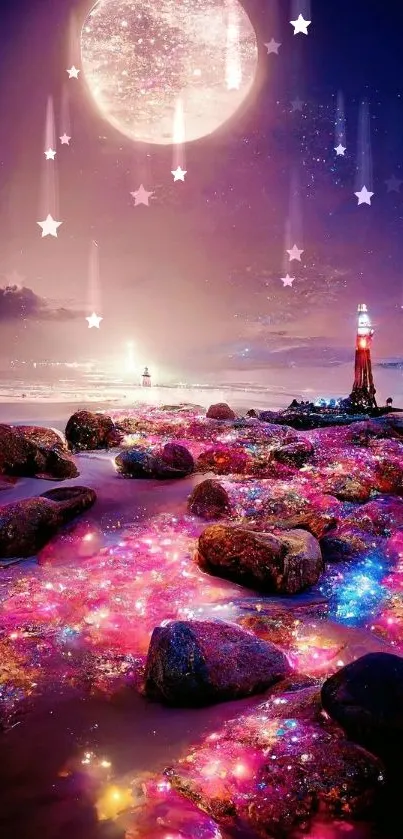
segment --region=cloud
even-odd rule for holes
[[[59,322],[72,320],[82,317],[82,313],[76,310],[60,307],[50,308],[45,299],[40,297],[31,289],[24,286],[12,285],[7,285],[0,288],[0,321],[4,322],[16,320],[57,321]]]

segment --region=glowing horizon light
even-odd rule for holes
[[[216,0],[162,0],[156,8],[142,0],[98,0],[85,20],[81,34],[81,63],[88,90],[104,118],[120,132],[134,141],[165,145],[173,145],[173,126],[176,103],[180,98],[183,102],[187,143],[213,133],[236,113],[252,89],[257,70],[258,53],[256,34],[250,19],[238,0],[229,0],[223,3]]]

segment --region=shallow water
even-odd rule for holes
[[[117,650],[128,660],[128,651],[109,625],[100,628],[91,620],[85,649],[60,645],[57,660],[44,649],[47,643],[46,624],[39,628],[24,621],[23,629],[31,637],[21,639],[21,649],[31,657],[11,662],[22,677],[20,695],[14,697],[10,725],[0,742],[0,836],[4,839],[114,839],[132,836],[133,819],[124,812],[114,821],[98,821],[95,806],[105,783],[126,787],[172,763],[204,735],[261,701],[262,696],[199,710],[168,709],[145,701],[135,689],[135,682],[123,690],[110,690],[107,683],[111,668],[116,677]],[[79,568],[91,568],[94,578],[120,562],[126,576],[112,585],[115,594],[121,584],[127,595],[133,596],[132,582],[127,580],[127,561],[122,544],[133,545],[133,524],[141,528],[164,514],[165,529],[182,549],[174,522],[184,516],[186,500],[194,484],[206,476],[200,476],[173,483],[144,482],[120,478],[114,471],[112,454],[99,453],[78,456],[80,477],[69,483],[93,487],[98,493],[98,504],[71,529],[74,536],[57,540],[64,561],[54,569],[28,561],[0,571],[1,600],[25,587],[33,596],[48,586],[50,604],[57,584],[76,586]],[[290,653],[303,671],[323,675],[369,650],[388,649],[385,641],[370,632],[365,615],[354,628],[337,611],[337,603],[330,621],[302,620],[298,639]],[[203,575],[203,587],[196,578],[187,604],[185,587],[179,607],[209,617],[235,618],[268,610],[274,601],[293,609],[322,603],[328,596],[325,579],[316,591],[290,600],[258,596],[241,587]],[[123,613],[121,629],[128,639],[143,636],[135,655],[143,653],[150,628],[164,618],[172,605],[161,596],[169,582],[163,580],[155,596],[147,588],[152,622],[140,621],[131,636]],[[323,825],[318,822],[308,834],[313,839],[363,839],[376,835],[369,826]],[[1,503],[38,494],[56,485],[47,481],[20,479],[17,484],[1,493]],[[96,533],[97,550],[77,557],[77,533]],[[66,623],[72,624],[71,611],[79,602],[66,592]],[[166,832],[157,835],[169,839],[196,839],[197,833],[176,833],[174,838]],[[62,656],[68,656],[68,677],[60,681]],[[28,689],[27,667],[35,668],[35,687]],[[78,590],[83,601],[92,580],[89,576]],[[92,768],[101,761],[106,762],[104,779]],[[55,638],[55,623],[47,616],[49,637]],[[91,690],[82,680],[91,669]],[[374,604],[369,597],[367,618],[371,617]],[[104,604],[91,602],[91,608],[99,612]],[[110,553],[99,559],[99,549],[108,548]],[[102,661],[93,661],[98,644]],[[1,653],[7,666],[9,646]],[[97,589],[107,578],[99,576]],[[24,602],[26,616],[32,604]],[[186,559],[184,567],[191,568],[191,559]],[[130,662],[135,672],[138,661]],[[343,584],[340,579],[335,594]]]

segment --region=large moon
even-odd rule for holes
[[[83,26],[81,36],[82,69],[90,92],[104,118],[120,132],[134,141],[166,145],[174,142],[174,116],[178,101],[183,103],[185,141],[192,141],[212,133],[233,116],[251,90],[257,69],[257,48],[256,35],[250,20],[242,6],[234,0],[100,0],[91,10]]]

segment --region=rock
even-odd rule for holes
[[[399,498],[391,496],[381,496],[371,501],[358,507],[342,521],[344,526],[350,525],[378,536],[387,537],[397,528],[403,528],[403,500]]]
[[[291,443],[273,451],[272,455],[275,460],[283,464],[300,468],[306,463],[307,463],[314,453],[314,448],[312,444],[309,440],[299,440],[299,441]]]
[[[189,476],[194,470],[194,458],[185,446],[171,442],[165,445],[161,453],[157,458],[156,471],[156,477],[161,479],[164,478],[179,478]]]
[[[357,527],[348,522],[342,522],[335,528],[327,533],[320,541],[321,550],[325,562],[349,561],[357,558],[365,554],[373,553],[379,546],[379,540],[366,530]]]
[[[394,456],[387,456],[376,458],[374,488],[382,493],[394,493],[398,495],[403,495],[403,458]]]
[[[228,699],[234,699],[262,691],[290,673],[291,668],[284,654],[274,645],[260,640],[250,633],[234,625],[218,621],[174,621],[166,626],[154,628],[147,657],[145,676],[145,687],[147,695],[177,706],[199,706]]]
[[[341,503],[332,496],[316,494],[313,498],[306,498],[293,490],[280,496],[276,495],[268,498],[263,496],[258,514],[254,509],[252,514],[254,521],[253,525],[245,519],[244,527],[260,530],[271,530],[275,527],[285,529],[305,529],[318,539],[322,539],[325,533],[337,525]]]
[[[21,436],[42,448],[51,449],[59,449],[63,451],[68,451],[67,443],[62,433],[54,429],[44,427],[19,425],[21,426],[14,426],[13,429],[18,431]]]
[[[116,429],[111,418],[103,413],[96,413],[85,410],[81,410],[74,413],[68,420],[65,431],[66,438],[70,448],[77,451],[91,450],[107,448],[115,444],[112,439]]]
[[[348,428],[346,436],[346,442],[361,446],[368,446],[371,440],[379,438],[398,439],[400,434],[395,430],[391,424],[387,424],[376,419],[369,419],[364,421],[354,423]]]
[[[154,473],[155,459],[151,449],[136,447],[122,451],[115,459],[115,465],[118,472],[125,476],[135,478],[152,478]]]
[[[96,492],[92,488],[79,486],[63,487],[53,489],[42,493],[40,497],[51,501],[57,503],[59,514],[64,522],[70,521],[73,518],[91,508],[97,500]]]
[[[236,420],[236,415],[232,409],[225,403],[219,403],[210,406],[205,416],[210,419],[221,420]]]
[[[322,687],[321,694],[322,703],[325,710],[346,732],[350,739],[364,746],[388,762],[395,761],[401,767],[401,756],[403,748],[403,658],[389,653],[376,652],[367,654],[344,667],[325,681]]]
[[[60,480],[77,477],[79,473],[75,464],[68,452],[64,450],[63,440],[52,430],[33,427],[15,427],[0,425],[0,471],[8,475],[32,477]],[[51,447],[47,447],[44,443],[49,443]]]
[[[58,480],[71,479],[79,476],[79,471],[71,456],[65,451],[56,448],[51,450],[40,450],[44,457],[43,470],[36,473],[35,477],[50,480]],[[41,467],[38,463],[38,469]]]
[[[260,533],[240,527],[232,527],[217,524],[207,527],[199,537],[197,559],[203,569],[245,585],[269,592],[281,594],[293,594],[317,582],[323,568],[322,558],[319,543],[311,534],[304,530],[278,531],[274,533]]]
[[[201,453],[196,464],[196,471],[204,473],[209,472],[213,472],[218,475],[235,474],[247,474],[251,471],[253,462],[252,458],[247,454],[241,446],[233,444],[231,445],[217,444],[217,445]]]
[[[190,513],[203,519],[217,519],[222,518],[228,515],[230,511],[230,500],[227,492],[223,486],[216,480],[208,479],[203,481],[195,487],[188,500],[188,508]]]
[[[144,478],[161,480],[182,478],[192,473],[194,466],[193,457],[185,447],[175,443],[168,443],[160,452],[147,448],[135,447],[122,451],[115,459],[115,464],[118,472],[123,475],[134,478]]]
[[[57,488],[41,496],[23,500],[0,507],[0,559],[13,558],[23,558],[35,555],[52,537],[61,526],[94,503],[96,496],[93,490],[84,487]]]
[[[274,688],[269,698],[242,715],[228,721],[165,773],[174,788],[211,816],[231,835],[237,835],[240,825],[244,836],[283,838],[302,834],[320,836],[315,830],[310,830],[312,821],[320,813],[320,821],[347,818],[351,830],[351,820],[369,813],[382,788],[382,765],[378,759],[353,743],[349,743],[336,726],[321,715],[317,687],[306,687],[285,693],[280,682],[279,689]]]
[[[371,479],[362,474],[338,474],[334,474],[325,478],[325,482],[323,488],[324,492],[333,495],[341,501],[356,502],[366,502],[370,497],[372,488]]]

